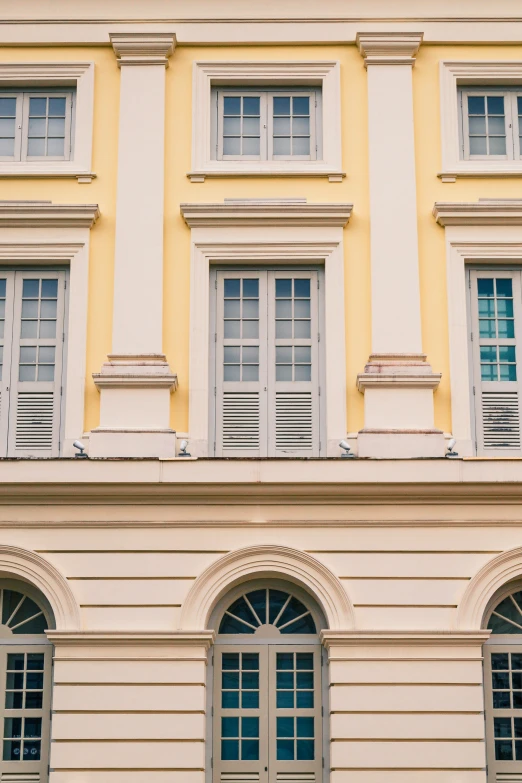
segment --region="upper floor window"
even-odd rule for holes
[[[321,89],[307,90],[297,88],[288,90],[214,89],[213,94],[216,110],[214,129],[215,137],[214,146],[216,160],[315,160],[321,157],[320,107]]]
[[[460,89],[462,148],[462,157],[466,160],[494,159],[501,160],[522,160],[522,88],[470,87]]]
[[[73,113],[74,107],[74,91],[2,91],[0,95],[0,160],[9,161],[69,160],[71,156]]]
[[[473,397],[475,404],[477,453],[495,455],[520,454],[522,448],[520,430],[521,413],[520,377],[522,334],[522,301],[521,272],[517,270],[510,271],[470,270],[469,289],[471,296],[471,351],[473,363]]]
[[[318,270],[281,271],[265,270],[213,271],[215,296],[212,315],[211,360],[214,376],[211,417],[211,438],[216,456],[281,456],[321,456],[320,434],[321,428],[320,381],[322,369],[320,346],[321,301],[320,274]]]
[[[62,271],[0,271],[0,456],[18,457],[37,456],[43,457],[58,456],[60,439],[60,419],[62,391],[63,354],[65,339],[65,299],[66,273]]]

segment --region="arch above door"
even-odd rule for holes
[[[254,578],[268,577],[288,580],[305,589],[319,604],[324,614],[330,630],[348,630],[354,628],[354,614],[352,605],[339,579],[325,566],[316,559],[305,553],[291,548],[268,544],[240,549],[229,553],[212,564],[197,578],[187,596],[182,609],[181,630],[199,630],[207,628],[211,613],[216,603],[225,593],[239,582]]]

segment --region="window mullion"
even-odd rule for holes
[[[261,126],[260,130],[261,138],[261,159],[266,161],[271,158],[270,149],[269,150],[271,136],[272,118],[270,108],[272,104],[269,92],[263,92],[261,98]]]

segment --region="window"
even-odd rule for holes
[[[522,88],[508,90],[500,88],[489,88],[469,88],[460,90],[460,97],[462,116],[462,154],[464,159],[484,159],[517,160],[522,159]]]
[[[255,271],[213,271],[214,284],[213,323],[211,350],[215,383],[211,414],[215,456],[319,456],[321,451],[320,436],[320,326],[321,320],[320,271],[284,271],[262,270]]]
[[[220,620],[214,658],[213,763],[213,783],[235,780],[265,781],[269,783],[284,780],[299,780],[319,783],[322,778],[323,752],[321,649],[317,636],[317,624],[320,620],[307,604],[306,596],[287,591],[285,586],[262,585],[244,590],[229,603]]]
[[[57,91],[47,92],[31,91],[23,92],[5,91],[0,93],[0,160],[7,161],[50,160],[69,160],[71,156],[73,103],[74,93],[70,91]]]
[[[521,450],[520,418],[520,361],[522,317],[522,308],[521,271],[470,271],[469,286],[471,297],[471,350],[473,365],[473,395],[475,406],[476,450],[481,454],[519,454]]]
[[[488,780],[522,780],[522,591],[520,587],[507,591],[496,603],[486,625],[493,633],[484,649],[485,696]]]
[[[57,456],[59,452],[61,395],[65,318],[65,272],[55,271],[35,272],[23,271],[0,271],[0,455],[13,457],[36,456]]]
[[[2,780],[21,781],[43,781],[47,779],[49,752],[52,647],[48,644],[44,633],[49,624],[43,605],[40,605],[38,595],[29,595],[23,583],[5,582],[0,589],[0,680],[3,684],[3,692],[0,699],[1,721],[3,735],[0,771]]]
[[[321,135],[317,127],[321,117],[320,100],[320,90],[295,90],[262,91],[217,89],[212,92],[216,108],[215,125],[218,134],[215,143],[215,157],[219,160],[315,160],[321,157],[319,145]]]

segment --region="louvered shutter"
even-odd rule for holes
[[[521,401],[520,375],[522,368],[521,356],[522,300],[520,272],[494,271],[470,271],[471,318],[472,322],[473,398],[475,405],[475,428],[478,454],[495,456],[520,455],[522,451],[521,430]]]
[[[274,456],[319,456],[319,356],[318,279],[317,272],[282,271],[269,273],[268,306],[268,378],[269,400],[269,455]]]
[[[0,456],[6,456],[7,448],[9,417],[9,398],[11,363],[14,295],[14,272],[7,271],[0,274]]]
[[[44,457],[59,456],[61,394],[65,312],[65,272],[15,272],[10,391],[9,422],[7,453],[11,457],[22,457],[33,456]]]
[[[216,344],[216,456],[232,457],[241,456],[262,457],[267,455],[266,432],[266,408],[267,404],[266,383],[266,299],[267,277],[266,272],[247,271],[239,272],[217,272]]]

